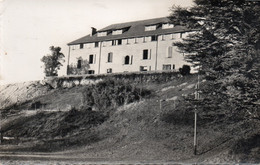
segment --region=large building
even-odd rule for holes
[[[181,40],[184,37],[190,32],[187,28],[180,26],[176,26],[171,23],[167,17],[159,18],[125,23],[113,24],[97,31],[95,28],[92,28],[92,34],[83,37],[72,42],[68,43],[69,49],[68,70],[68,74],[97,74],[114,73],[127,72],[150,71],[173,70],[180,68],[185,64],[184,58],[184,54],[177,51],[177,48],[172,45],[173,42]]]

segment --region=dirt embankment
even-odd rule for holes
[[[18,141],[0,146],[0,151],[25,152],[53,152],[64,155],[66,157],[99,158],[110,160],[165,160],[183,162],[233,163],[238,162],[259,162],[260,152],[260,133],[258,123],[253,121],[243,121],[227,120],[216,113],[212,113],[209,115],[202,113],[198,115],[198,155],[193,155],[193,131],[194,115],[193,111],[184,110],[180,111],[183,104],[184,97],[194,92],[194,87],[197,81],[197,75],[192,75],[167,82],[158,83],[154,82],[134,85],[136,87],[131,89],[145,89],[151,91],[149,95],[140,98],[130,103],[124,102],[124,104],[117,106],[112,106],[108,109],[111,113],[97,109],[89,109],[83,106],[84,104],[82,91],[87,88],[83,86],[79,86],[68,89],[60,89],[53,92],[48,92],[35,98],[34,101],[38,101],[45,104],[45,108],[38,109],[25,120],[12,128],[5,133],[5,136],[13,137],[17,137]],[[106,84],[103,84],[102,91],[106,91],[113,90],[105,88]],[[32,102],[23,105],[24,108],[30,106]],[[97,98],[93,98],[92,106],[95,103]]]
[[[38,81],[33,81],[31,82],[27,82],[11,84],[3,85],[0,86],[0,109],[11,108],[10,106],[16,107],[20,105],[20,104],[29,100],[31,100],[36,97],[41,96],[45,94],[50,90],[49,86],[45,86],[43,85]]]

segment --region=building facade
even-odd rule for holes
[[[177,48],[172,45],[173,42],[178,41],[185,37],[190,32],[187,28],[180,26],[176,26],[170,23],[169,18],[164,17],[160,18],[138,21],[111,25],[97,31],[92,27],[92,34],[88,35],[69,43],[68,70],[68,74],[100,74],[111,73],[149,71],[175,70],[181,67],[185,64],[187,64],[184,60],[184,54],[177,51]]]

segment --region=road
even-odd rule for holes
[[[97,158],[75,157],[66,155],[58,154],[40,153],[36,154],[22,153],[0,152],[0,165],[4,164],[11,165],[36,165],[34,164],[41,165],[71,165],[69,164],[78,165],[171,165],[182,164],[186,164],[188,163],[183,163],[167,161],[150,160],[146,161],[137,161],[131,160],[125,161],[111,160],[107,160],[104,158]]]

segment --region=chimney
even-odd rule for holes
[[[97,33],[97,29],[93,27],[91,27],[92,31],[91,36],[95,35]]]

